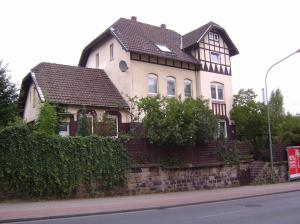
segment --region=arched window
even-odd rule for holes
[[[158,91],[157,84],[157,79],[158,81],[157,75],[153,74],[149,74],[148,77],[148,95],[157,95]]]
[[[173,97],[176,95],[176,82],[175,78],[171,77],[167,77],[167,95]]]
[[[185,79],[184,82],[184,96],[187,97],[192,97],[192,81],[188,79]]]
[[[220,83],[214,82],[212,82],[210,88],[211,86],[211,99],[214,100],[224,100],[224,85]]]

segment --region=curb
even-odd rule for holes
[[[103,212],[83,213],[79,214],[75,214],[51,216],[40,217],[24,218],[10,219],[4,220],[0,220],[0,223],[5,223],[22,222],[33,221],[44,220],[48,220],[66,218],[70,218],[79,217],[92,216],[99,215],[116,214],[141,211],[154,210],[161,210],[171,208],[181,207],[186,206],[190,206],[203,204],[210,203],[222,202],[231,201],[250,198],[257,197],[267,196],[272,195],[289,193],[296,192],[300,192],[300,188],[296,190],[282,191],[278,192],[261,194],[257,195],[244,196],[226,199],[212,200],[210,200],[199,202],[180,204],[165,206],[150,207],[146,208],[132,209],[128,209],[113,211]]]

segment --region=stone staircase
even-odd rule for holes
[[[260,161],[254,161],[250,166],[250,182],[253,183],[257,182],[256,178],[257,178],[269,164],[268,162]]]

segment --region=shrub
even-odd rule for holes
[[[13,192],[25,195],[39,197],[53,196],[56,197],[65,197],[70,196],[78,190],[80,185],[88,187],[95,182],[99,184],[103,190],[110,190],[117,186],[121,186],[125,183],[128,164],[128,157],[126,152],[118,140],[114,139],[91,136],[85,137],[72,137],[48,136],[43,132],[35,132],[31,133],[27,126],[23,125],[4,129],[0,133],[0,181],[8,186]]]
[[[157,96],[159,97],[150,97],[144,98],[139,101],[139,108],[145,115],[143,120],[146,132],[146,137],[150,143],[172,145],[176,145],[180,146],[205,142],[216,137],[218,125],[217,124],[217,119],[209,108],[207,101],[189,98],[183,101],[181,99],[173,98],[168,98]]]
[[[57,116],[55,108],[52,105],[47,102],[43,103],[40,109],[40,112],[37,121],[36,127],[37,131],[46,133],[48,135],[53,135],[56,133],[57,127]]]

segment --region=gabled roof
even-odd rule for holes
[[[183,48],[185,49],[191,46],[200,42],[205,36],[208,32],[212,30],[216,30],[220,33],[222,37],[225,41],[228,46],[230,56],[233,56],[239,53],[238,49],[236,47],[225,30],[224,28],[223,28],[219,25],[211,21],[211,22],[208,23],[188,33],[183,36]]]
[[[31,82],[33,81],[38,91],[38,93],[41,99],[45,98],[48,102],[69,105],[77,105],[96,106],[108,108],[129,108],[122,96],[103,70],[58,64],[42,62],[33,68],[31,72],[23,79],[21,89],[21,106],[24,107],[26,100],[29,87]]]
[[[111,36],[115,37],[126,51],[146,54],[192,63],[198,65],[199,63],[196,59],[183,50],[199,42],[199,39],[203,38],[206,33],[211,29],[218,29],[224,39],[229,46],[230,54],[232,56],[238,54],[238,51],[226,32],[222,27],[212,22],[210,22],[199,28],[183,36],[172,30],[139,22],[138,21],[121,18],[111,26],[89,44],[84,49],[80,57],[79,66],[85,66],[89,55],[92,49],[102,41]],[[170,49],[173,52],[162,52],[155,44],[163,45]]]
[[[84,48],[79,62],[79,66],[85,66],[88,56],[93,47],[102,41],[106,37],[110,35],[114,36],[119,42],[126,51],[141,53],[182,61],[191,63],[198,64],[198,61],[191,56],[185,52],[181,50],[181,35],[176,32],[172,30],[151,25],[140,22],[127,19],[123,18],[119,18],[113,25]],[[154,44],[164,45],[172,51],[171,53],[162,51]]]

